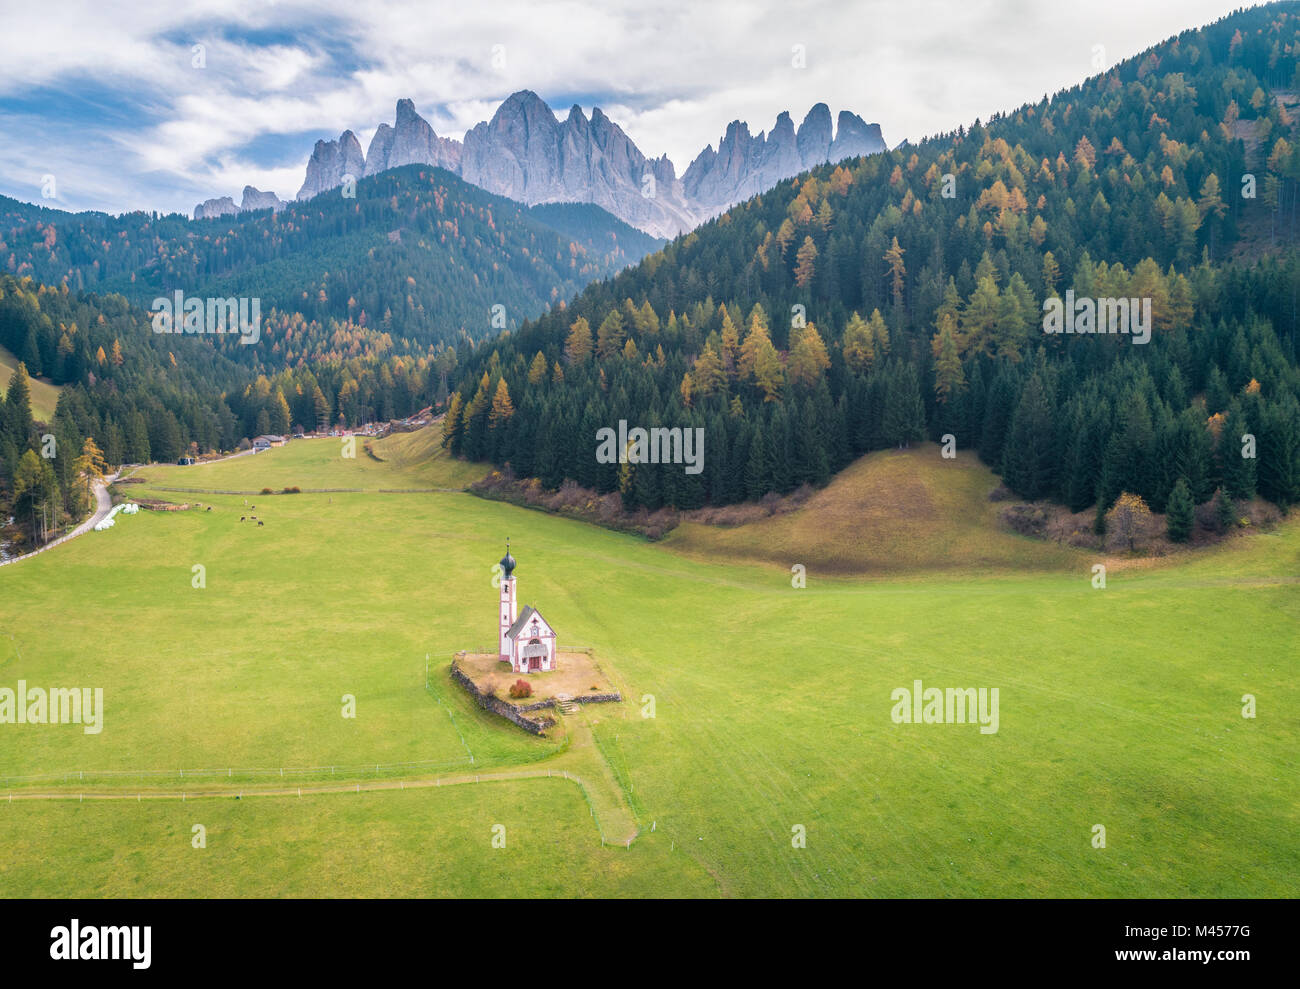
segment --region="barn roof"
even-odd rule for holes
[[[514,639],[523,628],[529,619],[535,615],[540,619],[541,617],[540,612],[531,606],[525,606],[516,620],[508,630],[506,634],[507,638]]]

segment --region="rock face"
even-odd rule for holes
[[[251,186],[245,186],[242,195],[242,204],[236,205],[230,196],[207,200],[194,208],[194,219],[198,220],[238,214],[244,212],[266,209],[282,210],[287,204],[272,192],[264,192]]]
[[[296,199],[305,200],[342,185],[346,174],[359,178],[409,164],[439,166],[490,192],[531,205],[558,202],[590,202],[654,236],[672,238],[730,207],[816,165],[886,150],[879,127],[848,111],[841,111],[833,129],[830,107],[823,103],[815,104],[796,130],[789,112],[781,112],[770,132],[752,135],[746,122],[732,121],[715,149],[707,146],[679,179],[668,157],[647,158],[615,122],[596,107],[589,118],[576,104],[562,122],[538,95],[525,89],[506,98],[491,119],[467,131],[463,144],[437,135],[408,98],[397,101],[394,124],[380,123],[364,156],[354,132],[347,130],[335,141],[317,141]],[[243,210],[285,207],[276,195],[245,187]],[[240,212],[229,197],[207,201],[195,208],[196,219]]]
[[[745,123],[733,120],[720,141],[716,153],[710,145],[694,160],[683,175],[682,184],[686,196],[703,219],[716,215],[732,205],[771,188],[781,181],[818,165],[886,150],[879,127],[848,111],[841,111],[833,134],[830,110],[825,103],[820,103],[811,108],[796,132],[788,112],[780,113],[770,133],[751,136]]]
[[[194,220],[217,218],[221,216],[237,214],[240,210],[231,197],[227,196],[207,200],[197,205],[194,209]]]
[[[829,161],[836,162],[849,158],[872,154],[887,150],[878,124],[867,124],[860,116],[841,109],[837,119],[836,135],[830,149]]]
[[[668,158],[649,160],[616,124],[597,107],[589,120],[576,104],[562,124],[538,95],[526,90],[508,98],[489,121],[478,125],[465,135],[460,177],[491,192],[531,204],[573,201],[594,203],[627,222],[659,237],[671,237],[696,225],[695,211],[685,200],[680,183]]]
[[[287,204],[283,201],[273,192],[259,190],[251,186],[244,186],[240,210],[244,212],[266,209],[277,211],[282,210]]]
[[[461,146],[458,142],[437,136],[430,124],[415,111],[413,100],[401,99],[396,104],[395,127],[381,122],[372,140],[365,161],[364,175],[372,175],[388,169],[410,164],[431,164],[455,172],[460,170]]]
[[[825,103],[818,103],[811,108],[798,129],[797,136],[797,144],[801,162],[804,168],[809,168],[828,160],[833,135],[832,120],[829,108]]]
[[[345,174],[360,179],[365,173],[365,159],[358,140],[352,130],[345,130],[336,141],[317,141],[307,167],[305,180],[297,195],[298,200],[308,199],[330,189],[336,188],[343,184]]]

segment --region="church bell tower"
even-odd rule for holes
[[[506,554],[500,562],[502,572],[500,580],[499,637],[499,660],[510,662],[511,658],[510,653],[511,644],[507,638],[507,632],[517,619],[517,609],[515,579],[513,575],[516,563],[509,550],[509,540],[507,539]]]

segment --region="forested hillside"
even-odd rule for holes
[[[800,176],[746,203],[503,339],[464,349],[445,440],[459,455],[491,459],[555,488],[567,478],[602,492],[620,490],[627,508],[729,503],[820,482],[866,451],[953,434],[960,448],[974,449],[1022,497],[1055,499],[1077,511],[1133,492],[1159,512],[1184,485],[1198,503],[1222,487],[1235,499],[1259,494],[1283,506],[1300,501],[1300,374],[1297,370],[1297,125],[1287,108],[1300,84],[1300,13],[1289,5],[1240,12],[1202,30],[1190,30],[1076,87],[957,132]],[[706,434],[705,470],[596,463],[596,430],[624,419],[636,426],[699,426]],[[1069,292],[1085,297],[1151,299],[1154,329],[1145,346],[1126,335],[1045,335],[1043,301]],[[1243,435],[1255,437],[1256,457],[1242,457]]]
[[[236,342],[223,351],[220,337],[154,334],[149,314],[116,295],[100,296],[41,286],[30,280],[0,276],[0,342],[21,361],[12,380],[0,382],[0,521],[9,506],[29,541],[42,532],[57,533],[60,512],[77,519],[88,507],[88,488],[80,458],[89,437],[108,465],[173,460],[182,454],[234,449],[242,439],[269,432],[288,433],[293,425],[318,430],[408,415],[435,400],[455,360],[455,351],[439,347],[424,355],[353,356],[301,362],[270,375],[259,374],[227,356],[241,346]],[[31,412],[29,373],[47,376],[62,387],[53,421],[39,424]],[[47,522],[37,523],[43,505]]]
[[[285,208],[196,221],[178,215],[65,213],[0,198],[0,270],[51,286],[120,294],[142,308],[178,289],[191,296],[258,297],[267,320],[263,346],[232,349],[230,358],[274,371],[304,359],[334,358],[387,351],[423,352],[436,343],[494,335],[644,256],[660,243],[596,207],[568,204],[533,208],[490,194],[438,168],[408,166],[358,181],[352,199],[337,190]],[[495,326],[492,307],[502,307]]]
[[[259,433],[323,429],[401,417],[444,399],[457,354],[446,343],[495,334],[653,250],[659,243],[595,206],[579,204],[527,207],[486,193],[440,170],[410,166],[360,181],[354,199],[330,193],[285,209],[195,222],[180,216],[69,214],[8,200],[0,201],[0,263],[12,274],[0,274],[0,343],[21,361],[18,375],[0,382],[0,522],[10,506],[29,542],[57,533],[61,519],[78,517],[88,508],[87,462],[79,460],[88,437],[107,464],[173,460],[184,453],[224,451]],[[260,298],[263,320],[258,343],[245,346],[237,336],[155,334],[148,310],[154,298],[180,291],[186,296]],[[30,410],[28,375],[44,376],[64,388],[54,420],[39,428]],[[47,435],[55,437],[55,456],[44,456]]]

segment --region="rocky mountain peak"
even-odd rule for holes
[[[340,186],[348,174],[358,178],[405,165],[424,164],[443,168],[488,191],[532,205],[553,202],[589,202],[656,236],[671,237],[696,227],[702,221],[813,166],[886,149],[878,127],[845,110],[834,124],[827,103],[813,105],[796,130],[789,111],[781,111],[770,131],[753,134],[746,121],[731,120],[716,148],[707,145],[679,178],[669,157],[647,158],[616,122],[597,106],[588,115],[575,103],[562,123],[539,94],[527,89],[510,94],[489,119],[468,130],[463,143],[439,136],[409,98],[397,100],[393,124],[379,123],[365,155],[353,131],[345,130],[336,140],[316,142],[297,199],[306,199]],[[228,197],[205,201],[194,209],[196,218],[229,215],[242,210]],[[277,196],[246,187],[243,209],[283,208]]]
[[[287,204],[283,201],[273,192],[259,190],[250,185],[246,185],[243,190],[240,211],[245,212],[266,209],[278,211],[284,208]]]
[[[846,110],[841,110],[837,118],[836,133],[830,149],[829,161],[835,162],[848,158],[871,154],[886,150],[879,124],[868,124],[858,115]]]
[[[218,198],[209,199],[197,205],[194,210],[193,217],[196,220],[208,219],[237,214],[240,210],[231,197],[227,196]]]
[[[833,135],[832,117],[828,104],[818,103],[811,108],[798,129],[796,137],[800,159],[804,168],[810,168],[829,160],[829,153]]]
[[[878,125],[868,125],[858,115],[841,110],[837,128],[833,128],[830,108],[824,103],[818,103],[809,111],[796,131],[789,111],[780,112],[770,132],[751,136],[747,125],[739,121],[730,122],[715,151],[710,145],[693,161],[682,177],[682,186],[689,201],[707,218],[723,211],[731,205],[771,188],[781,181],[818,165],[885,150]]]
[[[337,140],[331,141],[318,140],[308,163],[305,180],[296,198],[300,200],[307,199],[343,184],[345,175],[360,179],[365,173],[365,158],[356,135],[349,129],[344,131]]]
[[[417,112],[413,100],[400,98],[396,104],[394,126],[381,122],[373,137],[366,158],[364,175],[371,175],[408,164],[431,164],[454,172],[459,170],[461,147],[458,142],[438,136],[430,124]]]

